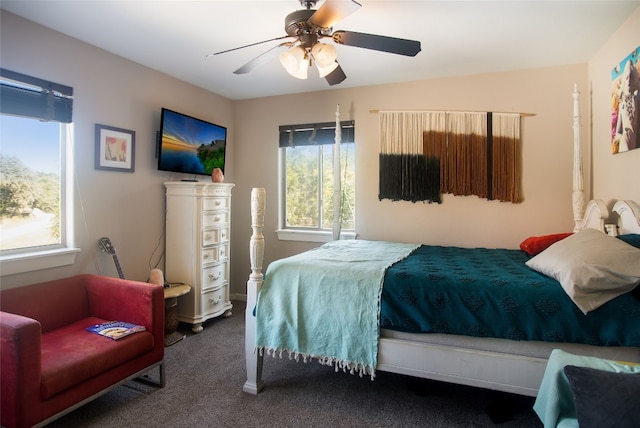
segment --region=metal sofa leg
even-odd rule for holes
[[[162,388],[164,388],[166,383],[164,360],[157,365],[159,372],[159,379],[154,379],[148,375],[148,372],[134,379],[139,382]]]

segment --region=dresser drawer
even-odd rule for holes
[[[229,247],[228,242],[224,244],[217,247],[218,253],[218,259],[219,261],[223,261],[228,260],[229,254]]]
[[[223,284],[227,282],[227,263],[226,262],[209,267],[203,269],[202,276],[202,289],[205,290],[218,287]]]
[[[218,261],[218,252],[216,247],[211,247],[213,248],[206,248],[201,251],[201,261],[203,265],[214,263]]]
[[[202,251],[202,264],[206,265],[229,259],[228,258],[228,250],[229,252],[228,244],[224,244],[214,247],[204,248]]]
[[[223,228],[216,228],[204,229],[202,232],[202,246],[204,247],[228,242],[229,232],[229,227]]]
[[[202,214],[202,223],[203,227],[222,226],[226,226],[229,222],[229,212],[208,212]]]
[[[202,200],[202,205],[203,211],[222,210],[229,210],[229,198],[203,197]]]
[[[227,286],[208,292],[202,294],[202,311],[204,315],[213,313],[218,312],[224,309],[227,303]]]

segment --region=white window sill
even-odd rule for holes
[[[319,231],[314,231],[291,229],[278,229],[276,232],[279,240],[292,241],[315,242],[319,242],[323,243],[332,241],[333,237],[331,232]],[[340,239],[344,240],[351,239],[356,239],[356,233],[352,231],[347,232],[341,232]]]
[[[45,269],[74,264],[77,253],[81,250],[78,248],[63,248],[59,249],[4,256],[0,257],[0,276],[4,276]]]

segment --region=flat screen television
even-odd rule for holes
[[[161,123],[158,159],[158,170],[198,175],[210,175],[215,168],[220,168],[224,173],[227,128],[164,108],[161,110]]]

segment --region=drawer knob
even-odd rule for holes
[[[210,236],[212,235],[206,234],[204,238],[206,240],[211,240],[212,237]]]
[[[222,219],[218,216],[217,216],[214,218],[214,222],[218,222]]]
[[[209,254],[207,253],[205,253],[203,259],[208,259],[209,258]]]
[[[208,273],[210,274],[208,275],[210,280],[215,281],[221,278],[220,274],[216,274],[218,275],[212,273]]]
[[[217,296],[209,298],[210,303],[215,304],[213,305],[220,303],[222,299],[222,296]]]
[[[219,201],[215,201],[214,205],[215,204],[217,206],[218,206],[222,203]]]

